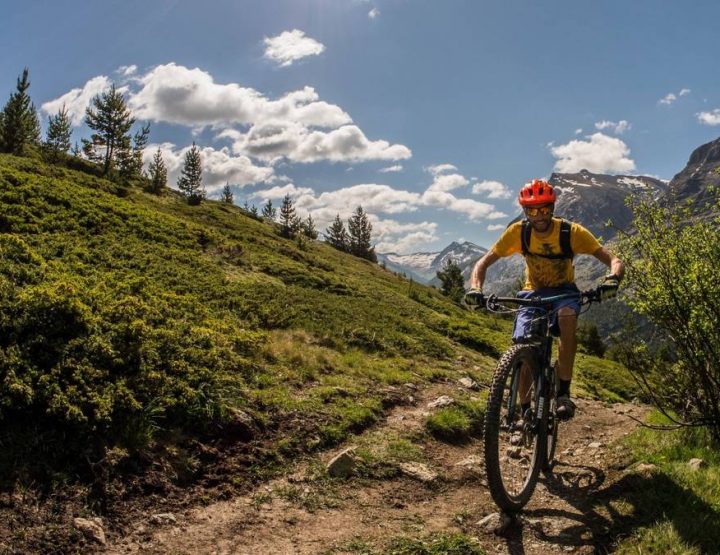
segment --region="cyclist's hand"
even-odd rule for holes
[[[466,292],[464,299],[466,305],[473,306],[485,306],[486,302],[485,296],[481,289],[471,289]]]
[[[618,291],[619,283],[619,279],[614,274],[610,274],[605,277],[603,283],[599,287],[600,294],[601,300],[607,300],[612,298],[616,296]]]

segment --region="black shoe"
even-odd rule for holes
[[[568,420],[574,417],[576,408],[576,406],[570,398],[569,395],[562,395],[557,398],[557,408],[556,412],[557,416],[560,420]]]

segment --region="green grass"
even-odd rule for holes
[[[338,548],[325,552],[325,555],[331,555],[335,553],[352,553],[356,555],[482,555],[486,553],[476,541],[463,534],[457,533],[453,534],[437,534],[421,539],[405,537],[394,537],[381,549],[376,548],[373,544],[361,538],[355,538]]]
[[[425,428],[435,437],[442,440],[452,442],[460,442],[468,440],[471,436],[479,436],[481,432],[485,410],[485,403],[477,401],[462,401],[450,406],[440,409],[426,419]]]
[[[641,429],[627,438],[626,444],[634,461],[655,464],[658,470],[647,474],[630,473],[601,496],[600,503],[606,507],[613,506],[620,509],[610,521],[614,534],[623,538],[616,546],[618,553],[636,554],[649,553],[715,553],[720,542],[720,451],[710,443],[709,435],[702,429],[684,429],[671,432]],[[690,458],[701,458],[707,463],[706,467],[694,470],[687,465]],[[667,423],[659,414],[653,414],[650,420],[655,423]]]

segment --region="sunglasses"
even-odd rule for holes
[[[528,216],[533,217],[540,215],[547,215],[553,213],[553,207],[549,206],[544,206],[542,207],[533,207],[525,208],[525,212]]]

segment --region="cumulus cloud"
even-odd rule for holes
[[[332,128],[352,122],[351,117],[339,107],[319,100],[319,96],[311,86],[287,94],[276,100],[270,100],[254,89],[241,86],[237,83],[217,84],[210,74],[198,68],[191,69],[172,63],[157,66],[138,79],[141,89],[131,95],[128,104],[138,119],[159,121],[193,126],[249,124],[279,119],[309,126]]]
[[[432,184],[429,186],[428,191],[448,191],[467,186],[470,182],[463,176],[456,173],[450,174],[436,174]]]
[[[325,49],[325,45],[310,37],[306,36],[304,32],[297,29],[290,31],[285,31],[279,35],[271,38],[265,37],[264,42],[266,48],[264,56],[267,58],[276,62],[282,67],[286,67],[291,65],[296,61],[306,57],[321,54]]]
[[[502,224],[491,224],[487,226],[487,230],[489,231],[493,231],[502,230],[506,228],[506,226]]]
[[[720,125],[720,108],[712,110],[711,112],[701,112],[696,114],[699,122],[703,124],[713,126]]]
[[[409,148],[399,144],[391,144],[384,140],[370,141],[356,125],[345,125],[331,131],[313,130],[297,123],[284,121],[271,121],[253,126],[246,134],[232,130],[223,132],[218,136],[233,139],[233,150],[269,162],[275,162],[284,157],[292,161],[306,163],[324,160],[336,162],[356,162],[370,160],[386,160],[395,161],[410,158],[412,154]]]
[[[678,98],[690,94],[691,90],[687,88],[682,88],[677,94],[673,93],[669,93],[658,101],[660,104],[669,105],[673,104]]]
[[[511,193],[507,187],[501,182],[489,180],[485,180],[485,181],[474,183],[471,191],[476,194],[482,194],[487,193],[487,197],[491,199],[506,199],[511,197]]]
[[[100,94],[110,87],[111,83],[110,79],[106,76],[98,76],[91,79],[81,88],[75,88],[55,99],[42,104],[41,109],[49,115],[53,115],[60,111],[63,105],[66,107],[71,123],[74,127],[80,126],[83,122],[85,115],[86,109],[96,95]]]
[[[376,8],[372,8],[368,13],[368,17],[371,19],[375,19],[380,15],[380,11]]]
[[[400,172],[403,170],[403,166],[401,164],[397,164],[391,166],[385,167],[378,170],[381,173],[393,173]]]
[[[428,189],[421,197],[422,204],[426,206],[434,206],[467,215],[470,220],[491,219],[506,218],[507,214],[496,210],[494,205],[480,202],[470,199],[457,198],[451,193],[444,191]]]
[[[581,134],[583,131],[583,129],[581,128],[577,128],[574,133],[577,135]]]
[[[311,196],[314,194],[313,188],[297,187],[292,183],[287,183],[286,185],[273,187],[269,189],[256,191],[249,195],[250,198],[255,198],[260,199],[265,202],[269,199],[281,199],[288,195],[295,200],[302,197]]]
[[[200,153],[203,171],[203,184],[208,192],[211,193],[223,187],[227,182],[240,187],[270,181],[273,176],[273,168],[269,167],[257,166],[247,156],[233,156],[226,147],[218,151],[211,147],[200,148]],[[160,144],[151,144],[143,150],[143,162],[148,165],[159,147],[165,164],[168,170],[168,185],[174,188],[180,175],[186,153],[192,147],[177,148],[173,143],[164,143]]]
[[[439,174],[451,171],[457,171],[457,167],[448,163],[443,164],[435,165],[427,167],[427,171],[434,175],[439,175]]]
[[[616,134],[622,134],[631,128],[631,124],[625,120],[621,120],[618,122],[603,120],[595,123],[595,128],[601,131],[605,130],[609,130]]]
[[[635,170],[635,162],[629,157],[631,149],[620,139],[608,136],[598,132],[589,137],[588,141],[578,140],[572,140],[566,144],[550,147],[551,153],[557,160],[555,164],[555,170],[565,173],[573,173],[584,169],[597,173],[613,172],[617,173]]]
[[[133,76],[137,71],[137,65],[124,65],[119,67],[115,72],[125,77]]]

